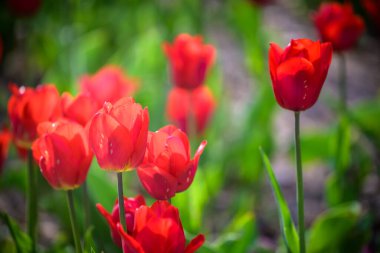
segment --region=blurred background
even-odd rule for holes
[[[192,143],[193,152],[202,139],[207,139],[208,143],[193,184],[186,192],[177,194],[172,203],[179,208],[183,225],[189,238],[198,233],[205,233],[208,242],[198,252],[286,252],[280,234],[277,210],[259,152],[260,145],[270,157],[278,179],[295,220],[296,214],[293,133],[293,115],[276,104],[272,90],[267,61],[269,42],[275,42],[283,48],[293,38],[319,39],[310,18],[321,0],[275,0],[271,1],[227,0],[157,0],[112,0],[108,1],[94,0],[5,0],[0,2],[0,126],[10,126],[7,116],[8,84],[13,82],[19,85],[35,86],[42,83],[54,83],[60,92],[68,91],[74,94],[79,91],[78,80],[83,74],[93,74],[106,64],[120,65],[128,75],[139,80],[139,88],[135,95],[136,101],[149,108],[152,131],[168,124],[165,109],[167,94],[172,85],[167,60],[162,49],[162,42],[172,42],[180,32],[203,36],[205,42],[216,47],[217,57],[206,82],[216,97],[217,109],[204,134]],[[319,100],[313,108],[302,114],[302,139],[305,181],[305,210],[310,252],[380,252],[380,100],[379,96],[380,72],[379,16],[375,19],[364,9],[362,1],[352,1],[356,11],[366,19],[366,31],[356,48],[346,53],[348,94],[350,117],[343,126],[337,122],[337,96],[338,64],[335,55]],[[64,193],[52,190],[40,174],[39,183],[40,214],[39,243],[42,252],[74,252]],[[95,252],[119,252],[112,242],[106,222],[94,207],[99,202],[111,212],[116,195],[116,176],[100,169],[94,159],[87,181],[90,197],[93,229],[81,232],[93,243]],[[26,165],[13,146],[0,177],[0,210],[9,214],[22,228],[25,224],[25,185]],[[345,134],[344,171],[335,169],[337,128],[343,128]],[[135,172],[125,174],[125,195],[131,197],[139,193],[151,200],[140,185]],[[7,227],[0,222],[0,252],[16,252]],[[80,204],[84,195],[79,189],[75,194],[80,222],[84,223]]]

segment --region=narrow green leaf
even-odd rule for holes
[[[287,246],[292,253],[299,253],[299,240],[298,236],[297,231],[294,224],[287,204],[283,194],[279,185],[269,160],[267,156],[264,151],[260,148],[261,155],[266,168],[273,192],[277,203],[277,207],[279,212],[279,217],[281,225],[281,229],[284,240]]]
[[[94,226],[90,226],[86,231],[84,237],[84,249],[85,253],[96,253],[96,248],[95,243],[93,239],[93,234]]]
[[[9,230],[14,242],[18,253],[27,253],[31,252],[32,248],[32,243],[28,235],[22,231],[16,222],[7,214],[3,212],[0,212],[0,218],[7,226]]]

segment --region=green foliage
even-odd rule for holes
[[[16,249],[17,253],[27,253],[31,252],[32,247],[32,243],[31,240],[27,234],[23,232],[15,221],[7,214],[3,212],[0,212],[0,219],[5,223],[8,228],[14,242]]]

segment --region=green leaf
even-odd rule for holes
[[[93,236],[94,226],[90,226],[85,233],[84,238],[84,252],[87,253],[96,253],[96,248],[95,243],[93,239]]]
[[[31,252],[32,248],[32,244],[31,240],[27,234],[23,232],[15,221],[7,214],[3,212],[0,212],[0,217],[2,221],[6,224],[9,230],[14,242],[18,253],[27,253]]]
[[[292,253],[299,253],[299,240],[297,232],[291,216],[290,211],[280,187],[278,183],[275,175],[269,160],[267,156],[261,148],[260,149],[261,155],[266,168],[267,173],[270,181],[275,198],[277,203],[277,207],[279,212],[279,217],[281,225],[281,229],[284,240],[287,246]]]

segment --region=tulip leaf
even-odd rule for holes
[[[297,231],[293,222],[289,208],[277,180],[269,160],[267,156],[261,148],[260,149],[261,155],[266,168],[269,179],[276,201],[279,214],[279,217],[281,225],[281,229],[284,240],[289,250],[293,253],[299,253],[299,240],[298,236]]]
[[[27,234],[23,232],[15,221],[7,214],[3,212],[0,212],[0,217],[2,221],[6,224],[9,230],[14,242],[18,253],[27,253],[31,252],[32,248],[32,243],[30,238]]]
[[[96,253],[96,248],[95,243],[93,239],[93,236],[94,226],[90,226],[86,231],[84,237],[84,252],[87,253]]]

